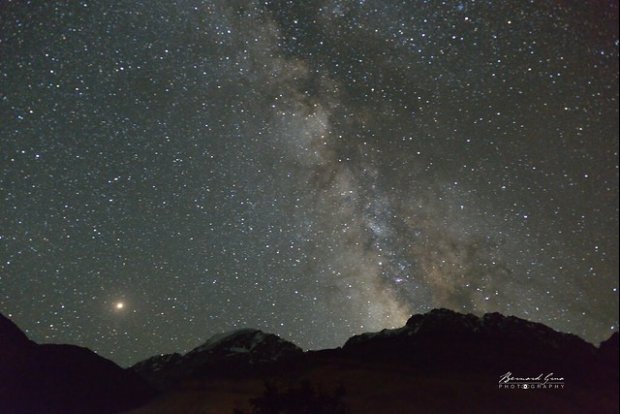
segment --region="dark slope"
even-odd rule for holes
[[[39,345],[31,341],[8,319],[0,314],[0,413],[61,413],[65,414],[78,413],[90,413],[94,414],[115,413],[141,405],[156,394],[138,375],[121,368],[112,362],[85,348],[69,345],[44,344]]]

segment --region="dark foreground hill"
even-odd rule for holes
[[[351,338],[342,348],[302,353],[297,347],[272,335],[253,330],[240,331],[214,338],[184,356],[176,354],[152,358],[133,367],[134,371],[156,386],[165,390],[163,396],[131,414],[193,412],[225,414],[242,413],[353,414],[376,413],[518,413],[529,412],[552,413],[618,413],[618,338],[617,333],[598,348],[573,335],[557,332],[544,325],[494,313],[479,317],[438,309],[422,315],[414,315],[403,328],[359,335]]]
[[[136,374],[125,369],[85,348],[71,345],[37,344],[29,339],[18,327],[5,317],[0,314],[0,413],[13,414],[100,414],[115,413],[133,408],[143,404],[155,395],[155,391]]]

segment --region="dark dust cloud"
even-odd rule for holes
[[[352,334],[402,325],[410,315],[437,307],[477,313],[496,311],[538,321],[598,343],[618,328],[618,1],[262,1],[67,1],[0,1],[0,308],[39,342],[70,342],[88,347],[124,365],[158,353],[188,350],[218,332],[248,326],[274,332],[307,348],[336,347]]]

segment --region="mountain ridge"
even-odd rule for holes
[[[248,400],[275,398],[274,386],[268,386],[263,397],[258,397],[262,383],[279,384],[283,404],[301,389],[312,389],[303,385],[308,382],[331,395],[341,389],[348,391],[343,400],[353,413],[401,413],[416,408],[421,412],[521,413],[526,411],[557,413],[596,413],[617,412],[618,369],[612,356],[618,353],[617,333],[597,347],[575,335],[559,332],[545,325],[512,316],[490,313],[480,316],[460,313],[445,309],[435,309],[424,314],[413,315],[403,327],[355,335],[338,348],[300,352],[275,361],[264,359],[254,364],[239,364],[238,353],[205,355],[205,359],[214,358],[207,369],[198,369],[185,377],[179,376],[165,386],[165,403],[148,405],[130,413],[137,414],[156,412],[173,414],[174,410],[164,408],[187,404],[187,410],[210,406],[219,407],[208,413],[232,413],[233,409],[249,409]],[[521,390],[499,390],[500,378],[508,374],[517,377],[537,377],[556,376],[562,378],[559,389],[540,391],[524,396]],[[185,355],[200,353],[231,334],[218,336]],[[298,407],[289,412],[305,412]],[[509,381],[509,386],[520,386]],[[545,383],[535,385],[547,388]],[[250,336],[258,334],[252,329]]]
[[[295,392],[312,389],[298,384],[302,381],[309,381],[325,392],[347,389],[343,402],[356,414],[377,412],[398,413],[414,407],[423,412],[453,412],[470,403],[472,412],[498,412],[514,413],[542,409],[551,413],[595,413],[618,412],[618,332],[596,346],[575,335],[559,332],[543,324],[497,313],[489,313],[479,316],[439,308],[412,316],[403,327],[354,335],[338,348],[304,351],[296,345],[273,334],[248,328],[217,334],[183,355],[178,353],[153,356],[124,369],[84,348],[73,345],[39,344],[32,341],[9,319],[0,314],[0,412],[23,413],[113,413],[128,410],[130,414],[170,413],[206,409],[210,413],[231,413],[238,408],[247,409],[249,403],[259,395],[261,384],[274,382]],[[527,397],[509,390],[498,390],[498,379],[509,374],[518,377],[559,376],[563,389],[531,394]],[[440,397],[447,392],[450,398]]]

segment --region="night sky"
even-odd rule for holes
[[[597,343],[618,329],[618,1],[610,1],[265,1],[4,1],[0,1],[0,312],[12,318],[33,340],[84,345],[124,366],[158,353],[188,351],[215,333],[249,326],[273,332],[308,349],[338,346],[355,333],[404,325],[409,315],[440,307],[479,314],[496,311],[540,322]]]

